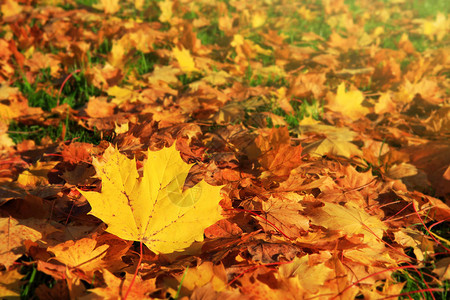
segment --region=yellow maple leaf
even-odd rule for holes
[[[126,87],[122,88],[123,87],[121,87],[115,86],[111,87],[107,90],[108,95],[114,97],[111,102],[111,103],[119,105],[127,101],[131,103],[135,102],[137,99],[138,94],[133,90]]]
[[[441,41],[445,36],[448,32],[448,31],[450,24],[449,20],[447,20],[446,16],[442,13],[441,12],[436,15],[436,18],[434,22],[433,22],[429,20],[423,20],[422,27],[422,33],[427,36],[430,40],[436,39],[437,41]]]
[[[161,11],[161,16],[160,14],[159,20],[162,22],[170,22],[170,21],[172,18],[173,11],[172,10],[173,5],[173,1],[169,0],[166,0],[159,2],[158,5]]]
[[[186,271],[178,276],[178,279],[184,288],[190,291],[194,290],[198,287],[204,286],[209,283],[213,286],[215,291],[221,291],[227,288],[227,277],[225,269],[222,264],[216,265],[211,262],[206,261],[194,268],[186,269]],[[185,275],[183,279],[184,273]]]
[[[100,10],[103,10],[105,14],[114,14],[120,10],[121,6],[119,2],[119,0],[100,0],[98,4],[94,4],[93,7]]]
[[[19,1],[7,0],[0,6],[0,10],[3,15],[3,18],[11,17],[17,15],[21,13],[23,8],[22,7],[18,2]]]
[[[233,37],[233,41],[230,44],[231,46],[237,48],[235,47],[243,46],[245,40],[243,36],[239,34],[235,34]]]
[[[318,13],[312,11],[305,6],[301,6],[298,10],[297,8],[297,12],[302,18],[303,19],[307,21],[311,21],[315,19],[317,17]]]
[[[194,72],[192,71],[197,71],[194,60],[191,55],[189,50],[184,48],[180,49],[176,48],[173,49],[173,54],[177,61],[178,61],[180,69],[184,72],[187,73]]]
[[[19,114],[13,111],[10,106],[0,103],[0,122],[5,124],[9,124],[10,120],[11,120],[19,115]]]
[[[144,5],[144,0],[134,0],[134,5],[136,9],[140,11],[141,10],[143,9]]]
[[[3,153],[7,153],[5,152],[10,151],[9,147],[11,147],[15,145],[15,144],[13,141],[6,132],[7,131],[3,132],[2,131],[1,129],[2,125],[0,122],[0,154]]]
[[[328,108],[334,111],[342,113],[342,115],[349,117],[352,120],[356,120],[369,113],[369,109],[361,105],[364,99],[364,95],[358,90],[346,91],[345,83],[341,83],[338,87],[336,95],[329,100]]]
[[[252,28],[257,28],[262,26],[266,22],[267,16],[264,12],[257,12],[252,15],[251,20]]]
[[[112,153],[107,161],[102,163],[95,159],[93,163],[102,181],[102,193],[80,191],[87,199],[92,207],[91,214],[104,221],[108,226],[107,231],[125,240],[141,241],[151,250],[156,253],[169,253],[185,249],[195,241],[202,241],[204,229],[221,219],[221,210],[218,204],[221,199],[220,194],[221,186],[212,186],[203,181],[193,187],[183,191],[184,182],[192,165],[184,163],[174,146],[153,152],[148,150],[148,158],[143,167],[143,177],[140,179],[136,166],[136,161],[127,157],[111,146],[106,150]]]
[[[122,43],[114,41],[113,42],[112,48],[108,56],[108,62],[114,67],[119,68],[123,67],[124,61],[123,61],[127,51]]]

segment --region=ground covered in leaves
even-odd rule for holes
[[[394,298],[447,299],[450,285],[450,141],[450,92],[449,9],[447,1],[255,0],[248,1],[40,0],[1,0],[0,7],[0,296],[48,299],[181,299],[375,299]]]

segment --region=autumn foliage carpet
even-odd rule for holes
[[[247,1],[135,0],[1,0],[0,11],[0,298],[5,299],[278,299],[447,299],[450,286],[450,100],[450,15],[447,1],[251,0]]]

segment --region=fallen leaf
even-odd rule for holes
[[[2,12],[3,18],[6,18],[18,15],[19,14],[22,12],[23,8],[18,2],[11,0],[7,0],[3,2],[0,8],[1,12]]]
[[[21,173],[17,179],[18,183],[24,186],[28,186],[47,185],[48,183],[48,175],[49,171],[53,169],[58,163],[54,161],[50,162],[42,162],[38,161],[38,162],[27,170]]]
[[[326,136],[326,138],[320,139],[305,146],[304,152],[316,156],[322,156],[327,154],[349,158],[355,156],[362,157],[363,153],[355,144],[351,142],[356,137],[356,133],[348,128],[343,128],[319,124],[314,124],[310,125],[301,125],[298,130],[302,133],[315,133]]]
[[[0,272],[0,296],[4,299],[14,299],[12,298],[18,299],[20,298],[21,288],[21,280],[24,276],[16,269],[12,269],[12,270]]]
[[[113,104],[119,105],[127,101],[132,102],[136,101],[137,99],[137,95],[138,95],[135,90],[128,88],[130,87],[121,87],[115,86],[110,88],[107,91],[108,95],[114,97],[111,102],[112,103],[103,103],[107,106],[106,107],[102,109],[101,113],[106,115],[104,116],[108,116],[107,113],[112,112],[114,108]]]
[[[436,268],[432,271],[435,273],[439,276],[439,279],[443,281],[445,280],[449,280],[450,278],[450,258],[448,257],[440,259],[436,263]]]
[[[172,18],[172,13],[173,15],[172,9],[173,5],[173,1],[169,0],[165,0],[160,2],[159,1],[158,5],[161,11],[161,15],[159,16],[159,20],[162,22],[170,22],[170,21]]]
[[[160,81],[162,81],[168,84],[177,84],[180,80],[175,76],[181,72],[177,69],[176,69],[171,66],[155,66],[155,68],[151,76],[148,77],[148,82],[152,84],[156,84]]]
[[[189,50],[184,48],[178,49],[176,46],[173,50],[173,54],[178,63],[181,70],[182,71],[189,74],[190,73],[196,71],[198,71],[195,65],[194,59],[192,57]]]
[[[326,202],[323,207],[316,208],[308,215],[311,219],[312,223],[321,226],[323,226],[331,230],[336,230],[341,231],[350,236],[357,234],[363,234],[364,236],[363,243],[380,243],[380,239],[383,237],[383,233],[387,228],[385,224],[376,216],[372,216],[366,212],[361,208],[349,203],[342,205]]]
[[[283,233],[289,237],[294,239],[309,230],[309,218],[301,214],[303,207],[300,202],[301,196],[295,193],[284,193],[276,196],[272,196],[266,201],[262,202],[262,207],[263,215],[267,221],[258,218],[254,218],[258,221],[265,231],[274,231],[278,229],[271,227],[274,225]]]
[[[345,87],[345,83],[341,83],[338,87],[336,95],[332,95],[328,97],[329,101],[327,107],[331,110],[338,112],[354,121],[359,119],[368,113],[369,113],[369,109],[361,105],[364,99],[364,95],[358,90],[352,90],[347,92]]]
[[[36,241],[42,238],[42,233],[34,229],[24,225],[21,225],[18,220],[11,218],[0,218],[0,237],[3,242],[1,243],[0,248],[0,262],[4,267],[8,268],[13,265],[14,261],[25,253],[24,241],[27,240]]]
[[[227,288],[227,275],[225,269],[223,265],[215,265],[211,262],[205,262],[194,268],[189,268],[182,274],[177,278],[183,288],[193,291],[196,287],[200,287],[205,285],[211,283],[215,291],[221,291]]]
[[[290,277],[294,277],[302,288],[312,294],[318,293],[320,287],[323,286],[326,281],[331,278],[334,273],[334,271],[323,263],[317,264],[310,262],[310,257],[308,254],[301,257],[302,258],[295,257],[291,263],[282,265],[279,270],[280,276],[286,278]]]
[[[291,146],[289,133],[286,127],[282,127],[280,128],[275,128],[268,130],[261,130],[255,141],[255,145],[246,149],[250,158],[257,158],[262,166],[276,176],[288,176],[291,170],[299,166],[302,162],[302,149],[301,145],[295,146]]]
[[[143,177],[139,178],[135,160],[129,159],[111,146],[109,146],[111,154],[108,161],[101,163],[95,158],[93,163],[98,174],[102,179],[102,193],[80,191],[90,203],[92,208],[90,213],[102,220],[108,225],[107,231],[126,240],[141,241],[151,250],[157,253],[169,253],[186,248],[195,241],[202,241],[204,229],[221,219],[220,207],[217,203],[221,200],[220,193],[221,186],[212,186],[203,181],[191,188],[183,191],[183,186],[191,165],[184,163],[174,145],[156,152],[148,151],[148,158],[144,165]]]
[[[102,272],[103,280],[105,281],[106,287],[97,287],[88,290],[91,294],[78,299],[92,300],[93,299],[98,300],[103,299],[112,300],[125,298],[124,297],[130,284],[132,287],[128,296],[129,299],[142,299],[149,298],[149,293],[156,291],[155,282],[156,278],[146,280],[142,280],[139,276],[134,280],[133,276],[128,274],[124,279],[126,280],[118,278],[108,271],[104,269]]]
[[[90,98],[86,109],[86,113],[93,118],[103,118],[113,116],[115,107],[123,101],[122,99],[118,100],[119,97],[110,90],[114,88],[108,89],[108,94],[115,97],[112,102],[107,102],[106,97],[92,97]]]
[[[234,223],[231,222],[226,219],[222,219],[224,220],[220,220],[213,225],[206,228],[205,232],[205,236],[208,238],[218,238],[229,237],[238,236],[242,234],[242,230],[239,226]]]
[[[97,4],[94,4],[93,7],[100,10],[103,10],[105,14],[114,14],[120,10],[121,6],[119,3],[119,0],[99,0],[101,1]]]
[[[110,247],[107,245],[102,245],[96,248],[97,241],[89,238],[84,238],[77,241],[70,240],[52,247],[47,248],[47,250],[55,255],[55,258],[51,258],[51,260],[56,260],[64,264],[68,267],[72,267],[79,268],[86,272],[92,272],[102,268],[102,259],[106,254],[106,250]]]

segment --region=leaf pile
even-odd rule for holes
[[[445,300],[450,286],[450,139],[450,58],[449,43],[450,13],[446,1],[234,1],[2,0],[0,7],[0,232],[0,297],[67,299],[221,298],[258,299],[366,299],[413,297]]]

